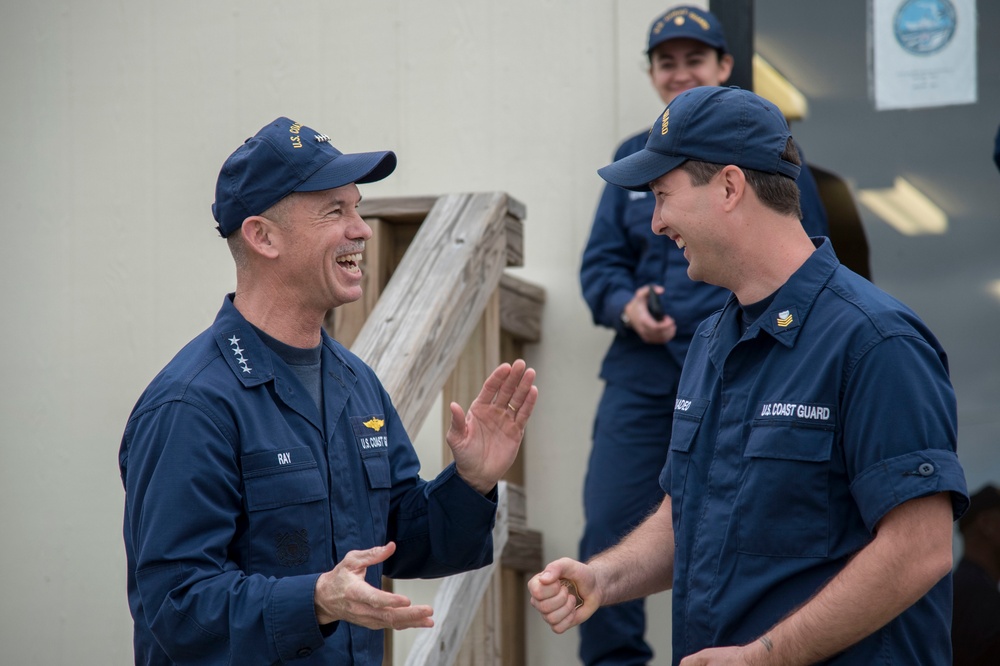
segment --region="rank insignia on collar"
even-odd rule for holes
[[[244,349],[239,346],[240,339],[234,335],[228,340],[237,361],[242,369],[243,372],[249,374],[254,370],[249,366],[249,360],[244,355]]]
[[[778,313],[776,322],[778,327],[785,328],[792,324],[793,320],[793,316],[789,310],[785,310]]]

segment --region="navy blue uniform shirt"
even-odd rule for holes
[[[956,518],[968,507],[967,488],[956,454],[956,401],[948,374],[946,355],[933,335],[911,310],[839,264],[827,240],[775,295],[770,307],[743,333],[735,297],[701,325],[693,340],[677,393],[670,451],[659,482],[671,499],[676,544],[673,593],[674,661],[707,647],[745,644],[756,639],[815,593],[873,538],[873,530],[883,515],[908,500],[950,490]],[[826,663],[848,666],[886,664],[937,665],[950,663],[951,577],[947,576],[922,598],[886,626]]]
[[[384,564],[367,568],[366,582],[379,588],[382,574],[400,578],[443,576],[482,566],[492,561],[492,529],[496,505],[459,479],[452,464],[429,484],[418,477],[419,462],[392,403],[371,369],[337,342],[322,333],[323,413],[290,368],[261,341],[227,296],[213,326],[182,349],[142,394],[127,424],[119,453],[120,472],[126,492],[124,534],[128,566],[128,599],[134,622],[135,662],[145,664],[271,664],[276,663],[381,665],[383,633],[343,622],[319,627],[314,610],[314,588],[320,574],[333,568],[347,552],[397,542],[397,552]]]

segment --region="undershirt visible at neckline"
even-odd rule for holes
[[[772,303],[777,292],[773,293],[761,300],[747,305],[740,304],[740,315],[742,332],[746,333],[756,320],[765,313]]]
[[[301,348],[289,345],[269,335],[251,324],[253,329],[265,344],[287,364],[313,399],[318,409],[322,415],[322,395],[321,362],[322,342],[314,348]]]

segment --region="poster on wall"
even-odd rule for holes
[[[868,35],[870,62],[870,87],[876,110],[906,109],[975,103],[977,98],[976,47],[976,0],[869,0],[870,14]]]

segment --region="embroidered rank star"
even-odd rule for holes
[[[793,322],[793,317],[790,311],[786,310],[779,313],[777,317],[777,325],[782,328],[787,327]]]
[[[236,359],[240,365],[244,373],[248,374],[252,372],[252,368],[249,365],[248,359],[243,355],[244,349],[240,348],[238,344],[240,339],[234,336],[228,340],[233,348],[232,352],[236,355]]]

